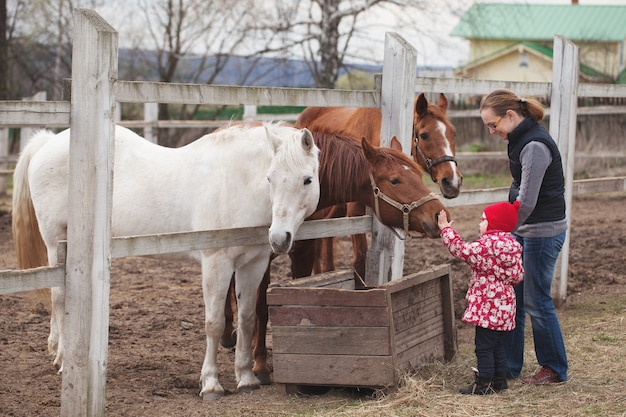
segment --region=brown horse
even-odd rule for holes
[[[415,100],[411,154],[414,160],[430,175],[432,180],[439,185],[440,191],[445,198],[454,198],[459,195],[462,182],[462,175],[455,161],[455,142],[456,130],[447,116],[448,102],[444,94],[440,94],[438,104],[429,103],[422,92]],[[331,107],[307,107],[300,115],[296,123],[296,127],[305,127],[312,131],[369,139],[373,145],[379,146],[382,116],[379,108]],[[316,273],[334,270],[333,237],[309,242],[308,245],[316,245],[315,249],[305,247],[301,243],[297,249],[303,252],[302,256],[314,256],[315,260],[312,272]],[[352,235],[354,255],[353,266],[359,276],[364,276],[367,247],[366,235]],[[326,209],[324,212],[314,214],[314,218],[324,218],[363,215],[365,211],[363,205],[352,203]],[[304,274],[310,276],[310,272]]]
[[[422,92],[415,100],[412,146],[411,153],[415,161],[430,175],[432,180],[439,185],[440,191],[445,198],[454,198],[459,195],[463,178],[455,159],[455,142],[456,130],[448,118],[447,113],[448,102],[444,94],[440,94],[438,104],[430,103]],[[305,127],[312,131],[341,135],[359,138],[366,137],[374,146],[380,146],[380,136],[382,116],[380,108],[332,107],[306,107],[299,116],[295,124],[296,127]]]
[[[360,142],[354,138],[313,132],[315,142],[320,149],[320,199],[317,211],[339,204],[354,201],[375,209],[375,214],[383,224],[398,228],[405,228],[405,222],[408,230],[420,233],[432,238],[440,237],[437,223],[437,216],[440,210],[445,208],[424,183],[422,179],[423,171],[415,162],[402,152],[400,142],[394,137],[391,142],[391,148],[376,148],[363,138]],[[257,324],[255,336],[254,359],[254,372],[262,383],[270,383],[270,372],[266,360],[267,353],[265,341],[268,317],[266,298],[266,291],[269,284],[269,267],[258,292],[257,307]],[[292,257],[292,274],[294,278],[309,275],[312,268],[313,257],[296,258]],[[296,241],[294,245],[310,248],[306,241]],[[401,205],[408,207],[408,213],[404,216]],[[232,335],[224,333],[225,337]]]

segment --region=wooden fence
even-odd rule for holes
[[[496,88],[507,87],[523,95],[552,95],[552,113],[550,129],[562,152],[567,181],[566,196],[570,208],[572,193],[600,192],[626,190],[625,177],[573,183],[571,177],[574,143],[572,125],[576,119],[576,97],[626,97],[626,87],[610,85],[577,85],[577,47],[561,38],[555,37],[554,70],[553,83],[512,83],[506,82],[415,78],[416,51],[396,34],[387,34],[381,90],[366,91],[277,88],[258,88],[206,85],[117,81],[117,32],[92,10],[75,10],[71,102],[0,102],[0,126],[70,125],[72,130],[70,141],[70,195],[82,195],[80,199],[70,199],[67,249],[62,249],[65,264],[24,271],[0,271],[0,294],[66,285],[66,350],[62,389],[61,416],[103,416],[105,408],[105,387],[108,346],[108,320],[111,258],[203,249],[209,247],[260,243],[267,240],[267,227],[246,229],[113,238],[110,231],[113,139],[116,102],[151,103],[295,105],[380,107],[383,114],[382,138],[399,137],[405,149],[410,149],[412,108],[415,91],[487,93]],[[371,232],[373,237],[368,264],[377,266],[367,272],[369,283],[374,284],[402,276],[404,245],[370,215],[360,218],[338,219],[305,223],[297,233],[296,240]],[[456,200],[445,201],[448,206],[491,203],[506,198],[506,189],[463,192]],[[567,275],[568,241],[562,253],[561,291]]]

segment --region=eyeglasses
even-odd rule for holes
[[[491,130],[495,130],[498,126],[504,117],[505,116],[500,116],[497,121],[493,123],[486,124],[487,129]]]

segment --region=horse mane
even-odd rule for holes
[[[313,131],[314,140],[320,149],[320,183],[327,184],[329,194],[338,200],[348,202],[353,200],[352,189],[345,184],[356,184],[368,181],[370,165],[362,151],[361,140],[350,136],[330,134]],[[412,167],[423,175],[423,169],[404,153],[390,148],[382,147],[378,151],[383,155],[384,164],[402,164]]]
[[[360,141],[353,137],[336,135],[317,131],[312,132],[316,144],[320,149],[320,183],[327,184],[329,195],[334,197],[335,200],[348,202],[352,200],[351,190],[345,184],[354,184],[362,182],[364,177],[368,175],[369,166],[361,148]]]

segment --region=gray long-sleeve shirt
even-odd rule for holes
[[[514,233],[521,236],[533,238],[540,237],[552,237],[567,231],[567,217],[560,221],[529,224],[524,223],[536,206],[540,188],[546,171],[552,161],[552,157],[549,148],[544,144],[538,141],[532,141],[525,146],[520,154],[520,160],[522,167],[522,174],[518,199],[520,203],[520,209],[518,215],[518,225]]]

